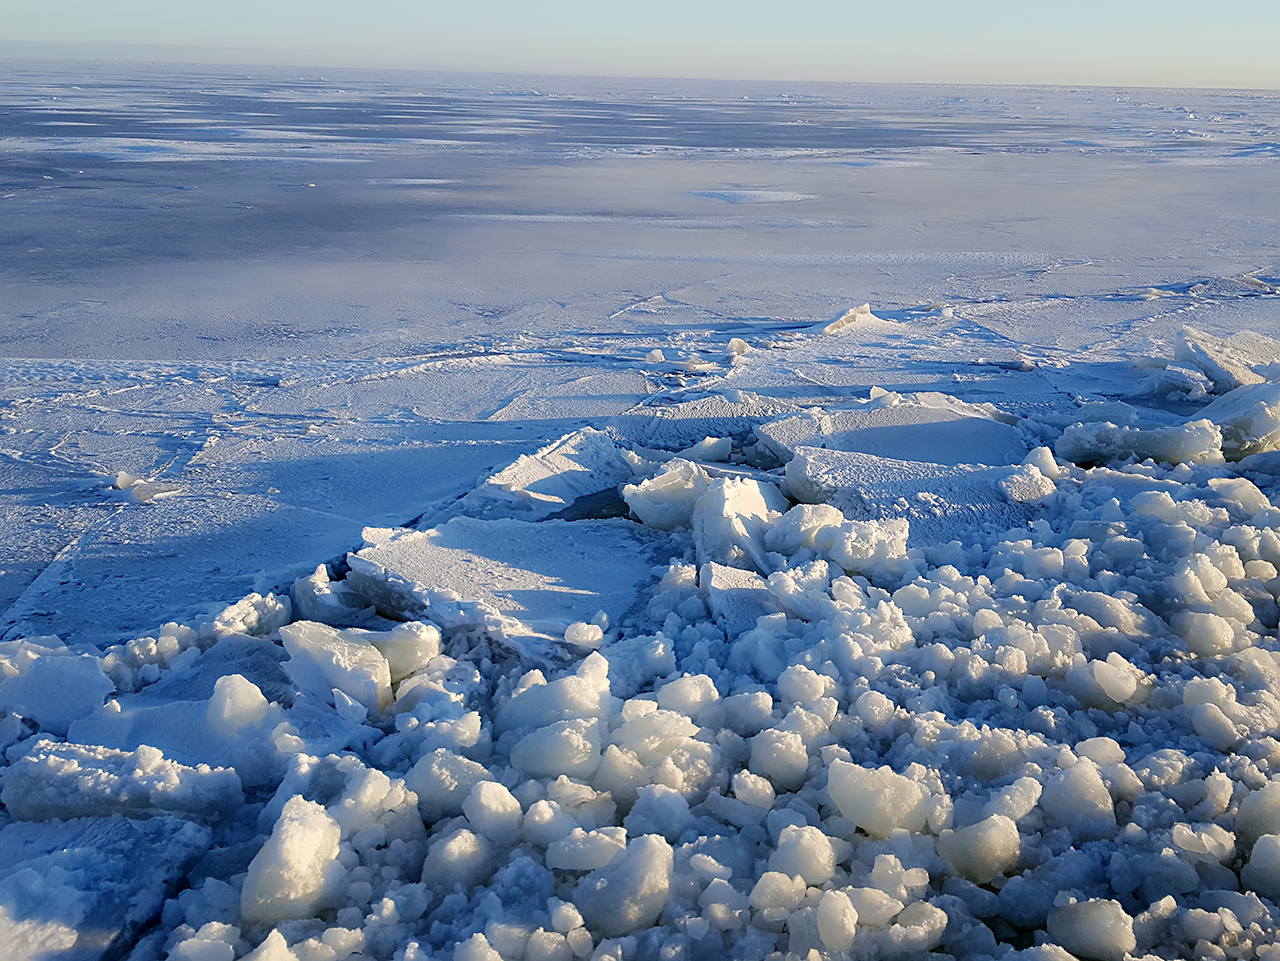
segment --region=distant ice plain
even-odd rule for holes
[[[273,588],[358,545],[362,526],[401,524],[466,492],[479,477],[577,426],[623,410],[680,380],[787,397],[862,394],[873,385],[1039,404],[1112,389],[1131,358],[1161,351],[1184,321],[1215,333],[1280,331],[1276,301],[1257,298],[1240,277],[1276,272],[1280,106],[1274,94],[1104,89],[943,88],[345,74],[7,62],[4,66],[4,188],[0,198],[0,429],[6,480],[0,486],[0,631],[108,643],[206,612],[250,590]],[[954,305],[955,321],[902,343],[868,344],[854,356],[782,358],[772,374],[718,363],[730,336],[767,346],[865,301],[891,319],[935,303]],[[145,506],[109,486],[119,470],[154,481],[161,496]],[[693,375],[643,361],[655,347],[677,362],[695,351],[717,362]],[[1019,354],[1040,365],[1034,375],[1014,378],[970,363]]]

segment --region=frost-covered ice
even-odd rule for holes
[[[1275,198],[1275,98],[1156,92],[801,90],[730,103],[726,87],[569,89],[562,96],[403,78],[397,84],[157,75],[76,87],[55,69],[7,67],[20,123],[7,148],[30,160],[4,192],[5,380],[0,389],[5,618],[0,646],[0,943],[13,959],[128,958],[132,961],[483,961],[748,958],[1280,958],[1280,396],[1280,282],[1258,198]],[[76,231],[105,230],[126,208],[136,231],[90,248]],[[103,129],[53,127],[72,109]],[[151,243],[177,223],[186,248]]]

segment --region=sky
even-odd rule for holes
[[[222,0],[217,4],[186,0],[44,0],[13,5],[6,14],[0,56],[34,56],[581,75],[817,81],[1280,88],[1280,4],[1272,0],[1079,0],[1070,4],[1037,0],[794,0],[786,4],[756,0],[452,0]]]

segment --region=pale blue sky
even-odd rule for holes
[[[43,0],[12,5],[6,14],[0,55],[53,54],[308,65],[636,76],[793,80],[1247,87],[1280,88],[1280,3],[1275,0],[1077,0],[1073,3],[1014,0],[885,0],[878,2],[719,0],[478,0],[450,3],[421,0],[203,0]],[[136,45],[157,45],[168,49],[147,51]]]

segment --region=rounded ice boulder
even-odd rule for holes
[[[579,881],[572,898],[590,929],[607,937],[619,937],[654,924],[665,905],[674,866],[673,849],[663,838],[655,835],[645,835],[632,841],[624,854],[616,858],[605,867],[592,872]]]
[[[1137,945],[1132,919],[1118,902],[1113,900],[1089,900],[1056,907],[1048,913],[1047,927],[1050,937],[1071,954],[1094,961],[1122,961],[1128,953],[1135,951]]]

